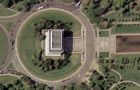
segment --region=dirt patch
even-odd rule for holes
[[[124,52],[140,52],[140,35],[129,35],[125,36],[117,36],[116,39],[116,51],[117,53]]]

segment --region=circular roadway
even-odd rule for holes
[[[20,28],[19,27],[15,38],[16,39],[15,46],[16,46],[15,48],[15,52],[19,63],[22,67],[23,71],[24,69],[25,74],[32,78],[34,80],[38,82],[41,82],[49,85],[52,86],[59,87],[57,86],[67,85],[69,83],[80,81],[82,76],[87,72],[94,59],[95,55],[94,48],[95,32],[94,31],[93,26],[89,21],[87,17],[77,8],[72,10],[68,9],[67,10],[67,6],[64,6],[61,8],[62,5],[55,5],[57,6],[52,6],[55,8],[50,7],[52,8],[45,7],[48,9],[53,9],[62,10],[74,16],[75,17],[81,22],[85,29],[86,37],[85,35],[86,44],[85,51],[86,57],[85,57],[86,59],[84,63],[83,64],[80,69],[70,76],[66,78],[62,79],[64,80],[51,81],[45,80],[38,77],[37,77],[29,72],[24,66],[21,61],[19,56],[18,53],[17,47],[18,35],[20,31],[21,26],[19,24]],[[30,16],[22,23],[23,26],[23,24]],[[28,13],[30,15],[34,15],[30,12],[30,14]],[[75,6],[71,6],[72,8]],[[62,81],[65,80],[65,82]],[[44,8],[43,10],[45,10]]]

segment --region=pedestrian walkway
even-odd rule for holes
[[[111,35],[108,37],[96,37],[96,41],[95,42],[96,46],[95,50],[96,48],[97,56],[99,56],[99,52],[105,52],[116,53],[116,36],[115,35]]]

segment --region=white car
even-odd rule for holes
[[[37,8],[39,9],[38,10],[45,8],[42,6]]]

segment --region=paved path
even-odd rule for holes
[[[121,81],[122,77],[121,74],[117,71],[113,69],[110,70],[119,75]]]
[[[122,83],[123,83],[127,82],[132,83],[140,87],[140,84],[136,82],[127,80],[124,81],[120,81],[114,84],[111,86],[110,90],[111,90],[118,85]],[[111,69],[114,73],[118,74],[120,78],[120,80],[122,79],[122,77],[120,73],[113,69]]]
[[[121,81],[111,86],[112,87],[108,90],[111,90],[117,86],[118,85],[122,83],[126,83],[124,82],[128,83],[126,82],[132,83],[140,87],[140,84],[136,82],[127,80],[128,81]]]
[[[140,22],[138,21],[132,21],[128,22],[130,21],[126,22],[125,21],[123,22],[113,22],[113,24],[128,24],[126,25],[133,24],[140,24]]]

